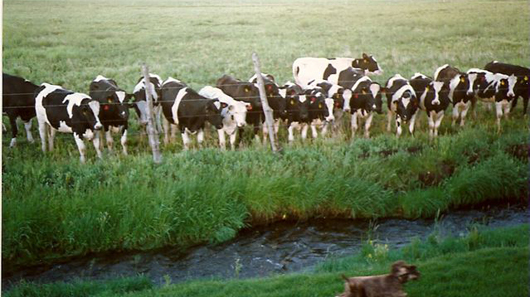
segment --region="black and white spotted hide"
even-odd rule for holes
[[[496,61],[494,61],[489,63],[485,66],[485,70],[510,76],[514,75],[517,79],[514,90],[515,94],[511,109],[515,108],[519,97],[523,98],[523,114],[527,114],[529,100],[530,94],[530,68],[525,67],[511,64],[503,63]]]
[[[150,94],[153,101],[153,113],[155,117],[155,129],[157,129],[158,133],[162,132],[160,99],[160,90],[162,83],[162,79],[158,75],[149,73],[149,88],[147,88],[144,77],[139,78],[138,82],[134,88],[132,96],[134,99],[132,103],[138,117],[142,133],[146,131],[148,119],[148,114],[146,94],[146,89],[150,90]]]
[[[419,106],[419,101],[414,90],[408,81],[400,75],[396,74],[387,81],[384,91],[387,98],[388,114],[387,131],[391,131],[391,123],[394,116],[396,117],[396,135],[399,137],[402,133],[402,125],[407,122],[409,122],[409,131],[412,135],[414,131],[416,117]]]
[[[189,134],[197,134],[197,140],[200,146],[204,139],[204,128],[206,120],[217,129],[222,129],[223,127],[221,112],[221,103],[217,100],[209,99],[202,96],[182,82],[176,79],[169,77],[163,84],[161,90],[162,99],[161,104],[163,114],[167,123],[165,123],[167,133],[169,124],[178,125],[180,130],[185,150],[189,149],[190,139]]]
[[[34,139],[31,133],[31,119],[36,116],[35,109],[35,101],[34,92],[37,90],[38,86],[23,78],[3,73],[2,106],[3,113],[7,114],[9,118],[12,135],[10,147],[15,147],[17,138],[18,130],[16,121],[19,116],[23,120],[28,142],[33,143]]]
[[[87,158],[85,158],[86,148],[84,142],[85,138],[92,141],[98,157],[102,159],[102,154],[100,148],[99,138],[95,136],[95,132],[103,128],[99,118],[100,108],[100,103],[86,94],[73,92],[65,89],[59,86],[44,83],[36,90],[35,105],[35,109],[37,118],[39,125],[39,131],[41,139],[42,151],[46,153],[46,140],[48,140],[48,150],[53,151],[55,135],[57,131],[64,133],[73,133],[80,155],[80,160],[83,164]]]
[[[453,105],[453,120],[452,125],[454,126],[457,120],[460,118],[460,126],[463,127],[465,123],[465,118],[474,100],[475,93],[473,89],[473,83],[470,83],[467,73],[463,73],[457,68],[445,64],[437,69],[434,74],[434,81],[441,81],[448,84],[450,89],[449,94],[449,98]]]
[[[97,100],[100,104],[100,112],[99,116],[100,120],[103,125],[103,130],[105,133],[108,150],[113,151],[113,142],[112,133],[113,131],[121,134],[121,143],[124,155],[127,155],[127,138],[129,111],[129,100],[132,96],[128,94],[123,90],[118,87],[117,83],[114,80],[98,75],[91,83],[89,87],[89,94],[92,99]]]

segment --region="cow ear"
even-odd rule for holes
[[[368,59],[369,58],[367,54],[365,53],[362,54],[363,59]]]
[[[221,102],[221,108],[223,109],[227,107],[229,105],[227,103],[223,102]]]

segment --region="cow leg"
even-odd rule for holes
[[[80,161],[81,163],[85,163],[86,160],[85,155],[86,151],[86,147],[82,138],[76,133],[74,133],[74,138],[78,148],[80,155]]]
[[[371,125],[373,118],[373,113],[370,113],[370,114],[366,120],[365,125],[365,132],[364,134],[365,138],[370,138],[370,131]]]
[[[100,159],[102,159],[102,153],[100,145],[100,138],[96,135],[94,135],[92,141],[92,142],[97,154],[97,157]],[[112,140],[112,136],[110,133],[110,128],[109,130],[109,134],[106,135],[110,135],[110,136]],[[108,144],[108,140],[107,138],[107,142]]]
[[[410,120],[409,129],[410,134],[413,135],[414,133],[416,118],[417,114],[419,113],[417,112],[413,114]]]
[[[190,141],[188,133],[186,129],[185,128],[183,132],[181,132],[181,134],[182,138],[184,147],[184,150],[188,150],[189,149],[189,145]]]
[[[25,130],[26,130],[26,134],[28,142],[33,143],[34,143],[34,139],[31,132],[32,120],[30,119],[26,122],[24,122]]]
[[[226,144],[225,133],[223,129],[218,129],[217,132],[218,132],[219,144],[219,145],[222,150],[226,150]],[[231,145],[233,145],[232,142]]]
[[[9,115],[10,125],[11,125],[12,137],[10,145],[11,148],[16,146],[16,139],[18,132],[18,130],[16,120],[16,116],[12,115]]]
[[[453,106],[453,114],[452,127],[454,127],[456,123],[456,122],[458,119],[460,111],[459,110],[459,106],[460,106],[457,102],[457,104]]]
[[[357,112],[354,112],[351,116],[351,121],[352,137],[352,141],[355,137],[355,135],[358,128],[358,123],[357,114],[358,116]]]
[[[50,152],[53,151],[54,143],[54,139],[56,134],[56,130],[54,129],[50,126],[48,126],[49,130],[49,136],[48,140],[49,150]]]
[[[304,141],[307,137],[307,132],[309,127],[307,123],[303,123],[302,125],[303,125],[301,133],[301,137]]]
[[[434,137],[437,137],[438,135],[438,131],[441,124],[442,120],[444,116],[444,111],[442,110],[437,114],[435,123],[434,124]]]
[[[400,117],[398,116],[396,116],[396,125],[397,129],[396,136],[399,137],[402,133],[402,129],[401,124],[402,126],[402,121]]]
[[[294,134],[293,132],[294,128],[293,123],[291,123],[288,128],[288,140],[289,142],[293,142],[294,140]]]
[[[264,122],[262,130],[263,134],[263,142],[266,143],[268,134],[269,133],[267,125]]]
[[[316,123],[311,122],[313,123],[311,123],[311,127],[312,135],[313,139],[316,139],[318,137],[317,126],[316,128]]]
[[[518,97],[520,96],[516,96],[511,102],[510,112],[511,111],[513,111],[515,109],[518,102]],[[523,113],[524,115],[524,111],[523,109]]]
[[[433,136],[434,138],[435,122],[435,111],[431,111],[428,113],[428,117],[429,133],[429,137],[432,141]]]
[[[279,131],[281,119],[276,119],[274,123],[274,132],[276,136],[277,136],[277,135]]]
[[[322,126],[321,135],[324,136],[327,134],[327,133],[329,126],[333,124],[329,122],[325,122],[323,128]]]
[[[159,105],[160,106],[155,106],[154,109],[156,120],[156,127],[160,134],[161,132],[162,134],[162,129],[161,116],[162,112],[161,111],[161,106]]]
[[[200,148],[202,148],[202,146],[204,139],[204,130],[202,129],[200,129],[197,134],[197,141],[198,143]]]
[[[503,115],[502,106],[502,102],[495,102],[496,112],[496,116],[497,132],[500,133],[501,131],[501,123],[500,123],[502,115]]]
[[[504,115],[506,119],[508,119],[510,114],[511,108],[510,102],[505,102],[507,103],[503,103],[504,111]]]
[[[164,117],[163,123],[164,139],[164,143],[165,145],[169,144],[170,140],[169,138],[171,127],[170,127],[171,125],[169,121]]]
[[[122,135],[120,141],[122,146],[123,152],[124,155],[128,155],[127,148],[127,128],[123,127],[122,130]]]
[[[391,124],[393,117],[393,112],[390,110],[388,110],[387,115],[387,132],[391,132]]]
[[[236,131],[233,132],[233,133],[229,135],[231,148],[232,151],[235,150],[236,135]]]
[[[41,140],[41,148],[43,152],[46,152],[46,141],[47,123],[43,121],[38,121],[39,127],[39,132]]]
[[[170,139],[169,141],[172,143],[176,141],[176,138],[178,127],[177,125],[171,124],[170,126],[171,130]]]
[[[461,127],[464,127],[465,119],[467,113],[471,105],[471,102],[469,101],[467,102],[466,102],[463,109],[461,113],[460,124]]]
[[[113,149],[113,141],[111,129],[113,128],[109,127],[109,130],[105,131],[106,140],[109,151],[110,152],[112,153]],[[96,134],[95,138],[99,138]]]

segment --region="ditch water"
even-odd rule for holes
[[[65,263],[27,268],[2,277],[2,286],[4,290],[24,279],[31,282],[46,283],[60,281],[68,282],[77,279],[91,280],[145,274],[156,284],[162,284],[169,280],[173,283],[197,278],[231,278],[237,275],[241,278],[259,277],[308,269],[327,258],[345,256],[357,252],[367,239],[367,235],[370,231],[375,243],[388,244],[391,248],[401,247],[415,238],[425,238],[435,230],[445,235],[464,236],[473,224],[487,225],[492,228],[529,223],[530,215],[526,206],[513,206],[483,210],[471,210],[453,211],[444,215],[438,220],[418,220],[388,219],[372,222],[365,220],[312,220],[305,222],[284,221],[241,231],[235,239],[218,245],[203,245],[190,248],[184,252],[170,248],[130,253],[112,253],[87,256],[70,260]]]

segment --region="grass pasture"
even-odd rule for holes
[[[477,119],[469,118],[465,128],[452,128],[448,116],[441,125],[439,140],[429,143],[426,116],[422,114],[414,138],[406,133],[399,139],[385,131],[386,115],[375,115],[371,139],[350,139],[349,127],[338,137],[286,144],[286,131],[280,131],[280,142],[285,146],[281,156],[273,156],[266,146],[253,143],[237,151],[218,151],[215,131],[209,131],[204,149],[182,152],[180,136],[175,144],[161,145],[164,161],[160,166],[153,165],[147,141],[140,138],[134,113],[131,120],[129,156],[104,152],[105,160],[96,160],[92,145],[87,145],[87,164],[81,165],[72,135],[58,135],[54,152],[43,155],[38,144],[38,134],[34,126],[35,145],[26,143],[20,126],[18,149],[8,149],[10,136],[4,134],[2,141],[2,262],[3,271],[75,255],[113,250],[147,249],[170,245],[181,247],[203,242],[220,242],[234,237],[241,228],[285,218],[295,220],[313,217],[375,218],[396,216],[409,218],[430,217],[452,208],[494,202],[519,202],[528,200],[528,118],[522,116],[520,103],[511,118],[503,122],[503,134],[495,133],[494,113],[478,103]],[[408,78],[416,72],[432,75],[437,67],[447,63],[465,70],[496,60],[527,66],[530,53],[530,14],[527,1],[430,1],[313,1],[309,0],[275,1],[155,1],[6,0],[3,4],[3,71],[26,78],[37,84],[48,82],[87,93],[90,81],[100,74],[114,78],[122,88],[132,93],[143,63],[163,78],[174,76],[196,89],[213,84],[225,72],[245,80],[253,74],[251,52],[259,53],[263,71],[274,75],[280,83],[292,80],[291,65],[296,58],[304,56],[334,57],[343,56],[359,57],[364,52],[374,55],[386,73],[373,79],[381,83],[397,72]],[[509,252],[500,252],[497,259],[507,259]],[[138,286],[149,287],[142,280]]]

